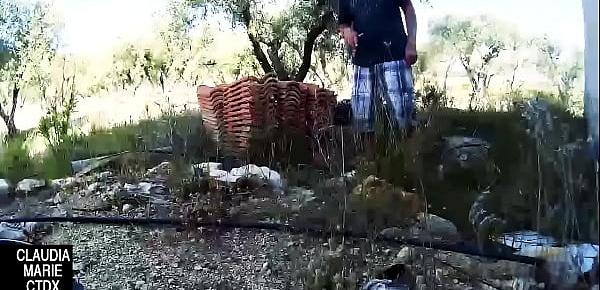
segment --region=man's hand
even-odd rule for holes
[[[340,28],[340,32],[346,44],[354,51],[355,51],[358,44],[358,34],[353,28],[345,26],[347,27],[342,27]]]
[[[418,57],[417,56],[416,43],[413,41],[408,40],[405,50],[405,60],[407,64],[411,66],[416,63]]]

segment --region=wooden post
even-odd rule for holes
[[[585,113],[588,124],[588,135],[592,144],[593,156],[598,160],[598,137],[599,133],[598,124],[598,97],[599,93],[598,88],[599,65],[598,48],[598,16],[598,0],[582,0],[584,20],[585,45],[584,58],[585,87],[584,89]]]

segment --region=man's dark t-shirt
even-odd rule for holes
[[[400,7],[404,5],[407,0],[340,0],[338,20],[338,24],[343,25],[353,25],[354,30],[360,35],[358,38],[358,46],[352,62],[357,66],[366,67],[385,62],[400,60],[404,59],[407,36],[404,27]]]

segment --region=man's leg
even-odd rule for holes
[[[353,90],[351,102],[354,120],[353,119],[355,131],[358,135],[358,139],[359,145],[362,145],[368,159],[371,160],[375,157],[375,149],[373,105],[372,86],[371,73],[369,68],[356,66],[354,67]]]
[[[406,64],[404,60],[399,61],[387,62],[383,64],[381,69],[383,77],[382,84],[383,95],[386,99],[386,102],[391,105],[392,114],[395,120],[396,124],[403,133],[410,136],[416,125],[416,115],[413,84],[412,73],[411,67]]]

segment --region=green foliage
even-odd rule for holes
[[[335,37],[336,26],[332,7],[328,1],[292,1],[290,7],[273,15],[264,12],[270,1],[248,0],[197,0],[195,1],[188,1],[192,7],[198,7],[214,13],[223,13],[229,17],[234,27],[239,26],[244,27],[252,46],[252,51],[264,73],[274,73],[282,80],[294,79],[300,81],[304,79],[311,68],[314,74],[319,64],[314,62],[312,57],[316,45],[323,64],[328,52],[341,51],[339,42]]]
[[[189,30],[194,27],[196,16],[186,2],[181,0],[174,0],[170,2],[165,15],[157,25],[154,37],[151,41],[141,43],[125,43],[113,53],[111,70],[103,78],[96,80],[94,85],[90,89],[92,93],[113,88],[124,90],[133,87],[135,91],[142,83],[147,82],[156,86],[160,86],[163,91],[168,84],[177,83],[182,83],[190,85],[197,85],[200,75],[206,73],[205,69],[208,64],[212,65],[215,62],[208,58],[207,49],[215,38],[208,27],[201,31],[201,36],[193,39]]]
[[[557,44],[545,37],[536,41],[539,52],[539,56],[537,64],[538,69],[545,74],[548,79],[554,84],[558,92],[558,96],[563,107],[565,108],[569,108],[571,104],[575,86],[575,82],[583,71],[582,56],[580,52],[570,58],[566,57]]]
[[[113,66],[112,77],[115,87],[119,87],[123,89],[130,86],[138,87],[141,83],[144,76],[143,72],[144,68],[143,66],[142,57],[139,52],[134,46],[133,44],[129,44],[115,52],[113,56]]]
[[[38,131],[45,139],[50,147],[51,151],[57,151],[60,146],[65,142],[69,140],[72,133],[70,119],[76,105],[75,76],[67,77],[65,74],[65,60],[63,60],[63,71],[62,80],[59,86],[55,89],[54,93],[46,97],[46,115],[41,118],[38,127]]]
[[[424,110],[428,111],[433,109],[437,109],[447,107],[448,103],[447,92],[445,91],[436,84],[429,80],[425,80],[421,88],[415,92],[415,96],[417,101],[419,101]]]
[[[9,0],[0,2],[0,41],[9,50],[2,53],[2,60],[0,68],[0,116],[8,128],[9,136],[15,136],[17,132],[14,122],[15,109],[23,102],[23,91],[27,88],[35,88],[43,97],[49,85],[50,68],[55,52],[55,43],[54,26],[48,13],[48,7],[40,2],[29,4],[19,1]]]
[[[438,46],[446,48],[456,56],[465,70],[470,82],[471,88],[471,97],[469,101],[469,108],[473,109],[476,102],[484,100],[487,96],[487,92],[492,78],[494,74],[491,70],[491,65],[494,59],[498,58],[501,52],[505,51],[507,46],[504,32],[497,29],[500,25],[487,17],[483,16],[476,18],[468,19],[464,19],[446,16],[433,24],[430,31],[434,41]]]
[[[18,136],[9,140],[4,144],[1,145],[0,152],[0,178],[6,178],[14,184],[23,179],[35,175],[35,169],[36,165],[33,158],[30,157],[29,152],[25,143],[27,137],[23,136]]]
[[[201,122],[200,117],[192,113],[187,113],[177,116],[163,116],[159,118],[143,120],[135,123],[125,123],[106,129],[94,129],[87,135],[80,136],[72,141],[66,143],[74,144],[71,153],[71,158],[75,160],[101,156],[126,151],[140,151],[162,147],[171,146],[170,138],[171,130],[182,136],[188,145],[187,150],[194,150],[193,145],[205,146],[205,142],[202,138],[202,131],[199,127]],[[198,158],[202,157],[202,151],[196,150],[191,158]]]
[[[65,142],[57,148],[56,147],[51,151],[47,151],[42,157],[41,163],[38,171],[47,179],[54,179],[63,178],[71,175],[71,152],[73,144],[69,142]]]

